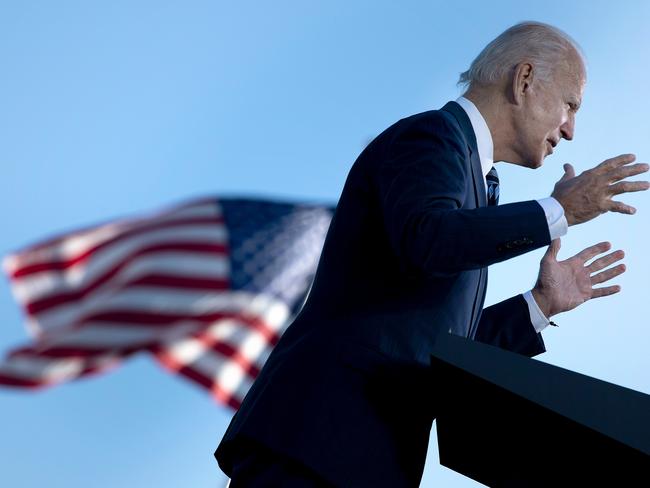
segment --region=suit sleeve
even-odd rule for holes
[[[504,205],[476,208],[462,208],[466,201],[474,200],[471,161],[460,129],[443,115],[405,121],[390,141],[386,156],[376,173],[376,182],[386,230],[391,246],[405,267],[419,270],[428,276],[438,276],[465,270],[476,269],[520,255],[550,243],[550,237],[544,211],[535,200]]]
[[[531,357],[546,351],[541,334],[536,332],[531,322],[529,310],[523,295],[521,294],[483,309],[474,340],[499,347],[507,350]]]

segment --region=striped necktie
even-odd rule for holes
[[[499,180],[497,171],[494,165],[490,170],[486,176],[487,188],[487,196],[488,206],[498,205],[499,195]]]

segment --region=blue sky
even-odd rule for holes
[[[562,163],[571,162],[579,173],[612,156],[633,151],[643,162],[650,160],[648,71],[650,5],[643,1],[448,2],[322,1],[269,2],[167,1],[60,2],[0,1],[0,164],[2,168],[0,255],[55,233],[202,195],[246,194],[335,203],[353,160],[372,137],[403,116],[438,107],[459,95],[456,79],[487,42],[513,23],[523,20],[547,21],[569,32],[582,46],[588,59],[588,83],[573,142],[564,141],[542,167],[534,171],[500,163],[501,203],[546,197],[562,174]],[[0,470],[4,486],[99,487],[215,487],[223,481],[212,456],[232,414],[197,388],[163,371],[146,357],[136,358],[109,374],[34,393],[0,390]],[[648,393],[650,389],[649,331],[646,316],[650,196],[638,193],[624,199],[638,209],[636,216],[608,215],[569,230],[559,255],[564,259],[597,242],[610,239],[615,249],[625,249],[628,271],[617,280],[623,291],[612,297],[596,300],[555,318],[561,327],[543,333],[549,351],[538,359]],[[491,268],[487,305],[527,290],[534,284],[542,249]],[[0,352],[27,341],[20,312],[5,280],[0,281]],[[433,441],[422,486],[465,487],[477,484],[439,466]]]

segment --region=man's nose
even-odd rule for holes
[[[573,139],[574,133],[574,123],[575,119],[573,117],[569,117],[565,123],[560,126],[561,137],[569,141]]]

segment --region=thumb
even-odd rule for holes
[[[565,163],[563,166],[565,172],[560,181],[565,181],[567,180],[575,177],[575,170],[573,166],[569,163]]]
[[[553,240],[552,241],[547,250],[544,256],[545,258],[547,257],[551,257],[556,260],[560,249],[561,247],[561,240],[562,239],[558,238]]]

